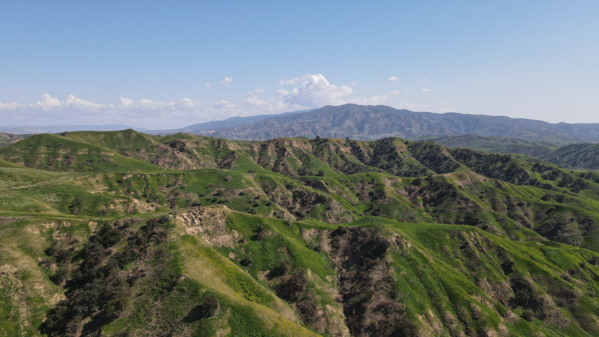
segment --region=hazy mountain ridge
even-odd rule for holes
[[[282,115],[300,113],[311,111],[312,110],[299,110],[297,111],[292,111],[281,113],[264,115],[244,116],[237,116],[222,120],[218,120],[195,124],[181,128],[166,130],[153,130],[145,131],[149,134],[156,135],[165,135],[183,132],[191,133],[195,133],[203,131],[226,129],[251,124],[278,116]]]
[[[345,138],[372,140],[387,137],[414,138],[436,136],[456,136],[470,134],[488,136],[517,138],[563,145],[581,142],[599,142],[599,124],[553,124],[541,121],[494,116],[451,113],[440,114],[427,112],[415,112],[407,110],[399,110],[386,106],[364,106],[348,104],[340,106],[328,106],[308,112],[284,116],[277,116],[254,123],[227,129],[202,131],[198,134],[231,139],[263,140],[281,137],[306,137],[313,138],[318,135],[322,137]]]
[[[0,126],[0,132],[15,134],[29,134],[52,133],[56,133],[80,131],[115,131],[129,129],[134,129],[138,131],[146,131],[149,129],[143,128],[133,127],[125,125],[111,124],[106,125],[62,125],[30,126]]]

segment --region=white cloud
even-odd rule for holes
[[[159,130],[182,127],[191,124],[240,116],[275,113],[321,107],[327,105],[339,105],[350,103],[371,105],[386,104],[396,106],[394,100],[401,94],[401,90],[394,90],[386,94],[369,97],[356,97],[352,88],[348,86],[331,84],[323,74],[305,74],[305,75],[280,82],[290,87],[274,91],[268,99],[263,88],[251,90],[243,100],[233,102],[219,98],[212,102],[202,102],[187,98],[174,101],[161,101],[146,99],[133,99],[121,95],[115,104],[102,104],[93,102],[70,95],[63,100],[45,94],[39,99],[30,104],[10,103],[0,103],[0,119],[4,125],[50,125],[73,124],[83,125],[122,124]],[[228,84],[233,80],[227,77]],[[410,107],[404,102],[402,106]]]
[[[353,90],[347,86],[337,86],[330,84],[326,78],[321,74],[307,74],[302,76],[302,80],[299,86],[290,91],[285,91],[281,90],[277,91],[279,97],[282,97],[283,101],[291,106],[295,106],[309,108],[320,107],[326,105],[337,105],[345,103],[343,98],[353,93]],[[299,78],[287,81],[286,84]]]
[[[38,106],[44,109],[47,109],[61,105],[61,101],[57,99],[52,97],[48,94],[46,94],[46,93],[42,95],[42,99],[36,103]]]
[[[0,103],[0,111],[5,110],[15,110],[21,106],[17,103]]]
[[[355,87],[357,84],[357,82],[355,81],[351,81],[350,84],[351,87]]]
[[[225,86],[225,87],[229,85],[231,82],[232,84],[233,78],[231,77],[225,77],[224,81],[220,82],[220,85]]]
[[[130,98],[126,98],[122,96],[120,98],[121,104],[125,107],[131,106],[133,104],[133,100],[129,99]]]
[[[432,90],[427,88],[422,88],[421,91],[424,92],[429,92]]]
[[[395,76],[390,76],[392,77],[389,77],[387,81],[390,82],[400,81],[399,80],[399,78]]]
[[[220,101],[216,103],[213,107],[217,109],[223,109],[232,108],[236,107],[236,105],[225,100],[220,100]]]
[[[208,82],[207,84],[206,82],[206,87],[209,88],[213,85],[212,84]]]
[[[249,92],[248,94],[251,95],[258,95],[264,92],[264,90],[265,89],[257,88],[254,90]]]
[[[279,81],[278,85],[290,85],[298,83],[307,79],[309,78],[307,77],[312,76],[309,74],[308,74],[288,80],[287,79]]]
[[[418,81],[419,84],[424,83],[426,83],[427,79],[428,78],[423,78]]]

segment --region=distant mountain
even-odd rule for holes
[[[541,158],[558,165],[567,168],[574,168],[590,170],[599,170],[599,144],[590,144],[574,144],[563,147],[556,150]]]
[[[0,133],[0,147],[8,145],[16,142],[22,139],[29,137],[29,135],[21,135],[6,133]]]
[[[518,138],[560,145],[584,142],[599,142],[599,123],[591,124],[569,124],[565,123],[553,124],[537,120],[517,119],[500,116],[474,115],[454,113],[443,113],[417,112],[396,109],[386,106],[364,106],[352,104],[339,106],[328,106],[309,112],[279,115],[250,124],[225,129],[200,131],[193,133],[230,139],[263,140],[281,137],[306,137],[313,138],[317,136],[335,138],[343,138],[348,137],[354,139],[371,140],[389,137],[400,137],[405,139],[436,136],[455,136],[473,134],[486,136]]]
[[[506,137],[480,136],[481,135],[467,134],[469,135],[457,136],[433,137],[425,137],[412,140],[423,140],[430,141],[452,148],[467,148],[482,151],[497,153],[505,153],[524,154],[530,156],[539,158],[548,155],[553,151],[559,148],[557,145],[549,143]]]
[[[134,128],[130,126],[113,124],[108,125],[66,125],[44,126],[0,126],[0,132],[15,134],[28,134],[51,133],[58,133],[68,131],[68,132],[81,131],[115,131],[129,129],[134,129],[138,131],[145,131],[148,129],[142,128]]]
[[[239,116],[233,117],[223,120],[219,120],[195,124],[185,127],[177,129],[165,130],[156,130],[148,131],[147,134],[158,135],[163,135],[179,133],[180,132],[195,133],[203,131],[218,130],[232,128],[255,123],[278,116],[289,114],[299,113],[311,111],[312,110],[300,110],[298,111],[293,111],[277,114],[263,115],[259,115],[243,117]]]

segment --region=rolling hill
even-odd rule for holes
[[[83,172],[93,171],[98,172],[115,172],[141,171],[145,172],[164,171],[164,168],[158,167],[144,161],[126,157],[102,147],[92,144],[72,140],[68,137],[49,134],[31,136],[23,141],[0,148],[0,158],[25,167],[49,170]]]
[[[0,163],[0,330],[7,335],[34,336],[89,335],[319,336],[597,336],[599,326],[599,173],[570,171],[541,160],[393,138],[374,140],[281,138],[264,141],[236,141],[186,134],[151,136],[128,130],[116,132],[75,132],[62,135],[38,135],[0,149],[0,158],[29,167]],[[70,164],[57,162],[66,148],[75,157]],[[115,160],[117,167],[97,162],[98,155]]]
[[[543,159],[563,167],[572,168],[591,170],[599,170],[599,144],[590,144],[572,144],[558,149],[542,157]]]
[[[505,153],[522,154],[538,158],[543,158],[560,147],[550,143],[546,143],[514,138],[504,137],[483,136],[471,134],[467,135],[459,136],[431,137],[424,137],[411,140],[418,141],[431,141],[452,148],[469,148],[475,150],[496,153]]]

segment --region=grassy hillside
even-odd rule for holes
[[[539,158],[547,155],[560,147],[554,144],[514,138],[502,137],[485,136],[469,134],[470,135],[437,137],[421,137],[413,141],[430,141],[452,148],[467,148],[475,150],[496,153],[507,153],[522,154]]]
[[[571,145],[565,146],[542,157],[544,159],[557,165],[568,168],[580,169],[598,171],[599,169],[599,144],[573,144]]]
[[[66,137],[49,134],[42,134],[31,137],[19,142],[0,149],[0,159],[27,167],[46,170],[61,171],[86,172],[153,172],[165,170],[143,161],[125,157],[108,149],[91,144],[72,140]]]
[[[23,167],[3,160],[0,160],[0,167],[7,168],[23,168]]]
[[[165,335],[216,336],[591,336],[599,334],[599,192],[599,173],[569,171],[547,162],[392,138],[375,141],[282,138],[263,142],[240,142],[182,134],[158,138],[129,131],[68,133],[62,136],[39,135],[1,149],[0,156],[24,166],[0,162],[0,330],[9,336]],[[99,157],[115,160],[113,168],[86,159]],[[70,164],[56,161],[68,153],[74,157]],[[41,161],[56,158],[51,166]]]

